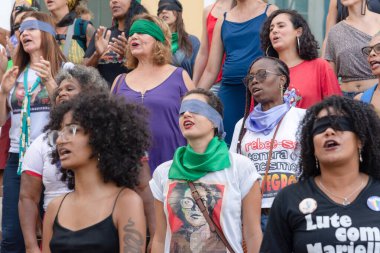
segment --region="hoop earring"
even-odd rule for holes
[[[266,48],[265,55],[268,56],[269,56],[268,52],[269,52],[270,47],[273,47],[270,45]]]
[[[297,35],[297,40],[298,52],[299,56],[301,54],[300,43],[299,37]]]
[[[363,161],[362,154],[362,150],[363,149],[359,148],[359,162],[362,163]]]
[[[368,3],[368,0],[362,0],[361,11],[361,15],[365,15],[366,13],[366,7]]]
[[[319,162],[316,156],[315,157],[316,168],[319,172]]]

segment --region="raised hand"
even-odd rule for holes
[[[6,50],[0,43],[0,78],[1,80],[4,73],[5,73],[7,68],[8,63],[7,52],[6,54]]]
[[[7,96],[14,85],[18,76],[19,70],[18,66],[14,66],[6,72],[3,76],[1,83],[0,89],[0,93]]]
[[[121,32],[123,33],[116,38],[112,38],[112,42],[109,42],[110,48],[113,51],[119,55],[123,57],[126,51],[126,48],[128,44],[128,41],[126,37],[124,32]]]
[[[34,64],[34,69],[37,73],[35,74],[40,77],[43,84],[45,84],[51,81],[55,81],[54,80],[51,73],[51,69],[50,62],[46,60],[41,56],[39,62]]]
[[[97,30],[95,34],[95,47],[96,51],[99,56],[103,55],[106,51],[110,40],[111,32],[110,30],[106,31],[106,27],[102,26],[100,26]]]

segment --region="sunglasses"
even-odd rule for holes
[[[268,76],[268,74],[276,75],[278,76],[282,76],[282,74],[280,74],[264,69],[259,69],[255,74],[251,74],[251,73],[246,76],[243,80],[244,84],[247,86],[251,84],[255,78],[259,82],[264,82]]]
[[[379,44],[375,44],[374,46],[367,46],[362,48],[362,52],[365,56],[369,56],[373,49],[375,53],[378,54],[380,53],[380,43],[377,43]]]

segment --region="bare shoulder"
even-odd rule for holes
[[[279,9],[276,5],[272,4],[268,7],[267,14],[267,16],[270,16],[272,13],[273,12]]]
[[[214,4],[211,4],[209,5],[204,8],[204,12],[203,12],[205,16],[206,17],[207,17],[212,9],[213,5]]]
[[[362,96],[363,96],[363,93],[361,93],[357,94],[354,98],[354,100],[356,100],[360,101]]]
[[[137,206],[142,205],[142,200],[141,198],[135,191],[128,188],[126,188],[122,190],[117,201],[117,208],[121,208],[124,209],[124,208],[128,209],[128,207],[133,206]]]

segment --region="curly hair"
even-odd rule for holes
[[[248,74],[249,74],[252,67],[255,63],[261,60],[267,60],[271,61],[276,68],[278,72],[279,73],[280,73],[286,77],[286,81],[283,88],[283,92],[285,92],[288,88],[290,81],[290,72],[288,67],[284,62],[277,58],[266,56],[262,56],[264,57],[259,57],[252,62],[248,69],[247,75]],[[237,146],[236,148],[237,152],[241,154],[241,142],[245,134],[247,129],[243,126],[245,126],[245,122],[247,118],[250,113],[252,98],[252,94],[250,90],[248,89],[248,85],[246,85],[246,93],[245,110],[244,112],[243,121],[239,134]]]
[[[267,19],[263,25],[262,30],[260,35],[261,43],[261,47],[264,52],[269,56],[278,57],[278,52],[276,52],[271,43],[269,35],[270,35],[270,27],[272,22],[275,17],[281,14],[285,14],[288,15],[290,20],[293,25],[294,29],[302,27],[302,33],[299,38],[299,42],[300,48],[297,48],[299,53],[299,57],[304,60],[312,60],[318,58],[318,53],[319,45],[311,31],[307,22],[297,11],[293,10],[284,9],[280,9],[273,12]]]
[[[192,94],[198,94],[202,95],[206,98],[207,104],[214,108],[221,116],[223,120],[224,115],[223,112],[223,105],[220,99],[212,92],[211,91],[200,88],[196,88],[187,92],[183,97],[182,99]],[[223,138],[222,137],[218,132],[218,129],[215,129],[215,136],[218,136],[219,138]]]
[[[298,132],[298,137],[300,145],[300,168],[303,172],[300,179],[305,179],[319,175],[320,171],[316,166],[315,152],[314,147],[312,129],[318,114],[324,109],[328,110],[328,113],[341,114],[350,118],[353,126],[354,132],[362,144],[362,156],[363,160],[360,164],[359,170],[377,179],[380,179],[380,171],[378,167],[380,163],[380,119],[374,110],[372,106],[359,101],[340,96],[332,96],[328,98],[308,109],[305,116],[300,125]]]
[[[84,94],[89,93],[103,93],[101,92],[107,93],[109,92],[107,83],[103,77],[102,77],[97,69],[93,67],[88,67],[81,65],[74,65],[76,66],[68,69],[61,69],[55,79],[58,87],[65,80],[75,79],[80,86],[81,90]],[[58,95],[58,88],[54,92],[52,101],[54,102]]]
[[[164,34],[165,40],[164,42],[156,41],[153,50],[153,63],[157,65],[161,65],[170,64],[172,56],[171,51],[171,34],[168,25],[157,17],[147,14],[141,14],[134,18],[132,23],[137,20],[142,19],[154,22],[154,23],[160,27]],[[134,56],[132,54],[128,45],[126,49],[126,61],[125,66],[129,69],[133,69],[137,67],[138,63],[138,59]]]
[[[50,130],[60,130],[65,115],[70,112],[72,113],[73,121],[77,122],[83,128],[89,139],[89,144],[92,150],[92,157],[98,157],[98,168],[103,178],[104,182],[114,182],[118,187],[125,186],[123,187],[134,188],[138,183],[138,177],[141,165],[140,160],[149,146],[149,142],[150,138],[147,126],[146,117],[146,110],[140,105],[129,103],[120,98],[110,97],[105,93],[100,94],[83,94],[57,106],[51,113],[48,126]],[[72,190],[75,186],[75,180],[71,180],[74,175],[69,168],[61,168],[62,176],[62,181],[68,183],[68,187]],[[52,151],[52,164],[59,162],[59,156],[57,150]]]

